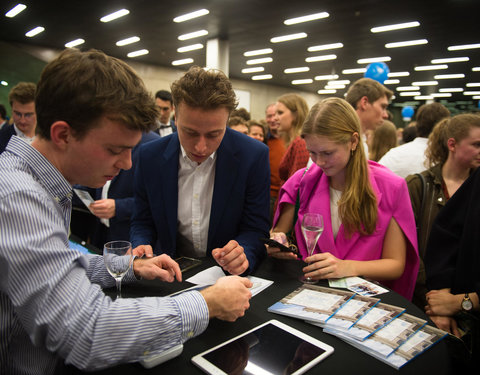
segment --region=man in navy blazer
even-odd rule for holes
[[[260,142],[227,128],[228,117],[236,105],[235,94],[227,77],[221,72],[192,67],[186,74],[171,86],[176,110],[177,132],[141,147],[135,173],[135,204],[131,226],[131,239],[133,246],[146,245],[152,246],[155,254],[166,253],[173,257],[187,255],[199,257],[211,255],[224,270],[232,274],[239,274],[252,271],[267,253],[259,238],[268,236],[269,226],[269,199],[270,177],[268,148]]]

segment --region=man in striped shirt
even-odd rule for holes
[[[235,276],[220,279],[215,285],[200,292],[189,292],[173,297],[111,300],[100,288],[114,286],[114,280],[105,269],[101,256],[87,255],[68,249],[68,238],[73,183],[99,188],[123,169],[131,168],[131,150],[139,141],[143,132],[149,130],[158,114],[153,101],[139,77],[124,63],[98,51],[80,52],[71,48],[47,65],[38,83],[36,96],[37,136],[31,146],[13,136],[0,159],[0,374],[50,374],[67,364],[83,369],[93,370],[118,364],[148,358],[203,332],[212,317],[233,321],[244,314],[249,305],[251,282]],[[181,280],[179,266],[165,254],[158,257],[136,258],[124,279],[135,282],[137,276],[148,279],[159,278],[165,281]]]

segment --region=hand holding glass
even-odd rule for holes
[[[105,244],[104,247],[103,254],[105,265],[109,273],[115,278],[117,291],[117,298],[121,298],[121,281],[123,277],[129,269],[133,260],[133,255],[131,243],[127,241],[112,241]]]
[[[324,228],[323,219],[322,215],[317,213],[305,213],[303,217],[301,225],[302,231],[307,247],[308,257],[312,256],[316,245],[319,238],[322,233]],[[309,277],[301,276],[300,281],[310,284],[314,284],[318,282]]]

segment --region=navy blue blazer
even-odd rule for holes
[[[12,135],[16,135],[15,129],[13,124],[9,125],[4,125],[0,130],[0,154],[4,151]]]
[[[133,208],[134,198],[133,188],[134,182],[134,169],[138,159],[138,150],[141,145],[154,140],[160,139],[159,135],[152,131],[142,135],[142,137],[138,145],[133,148],[132,153],[132,168],[128,170],[121,170],[119,174],[112,180],[108,192],[108,198],[115,200],[115,216],[109,220],[110,227],[108,228],[97,218],[93,236],[91,242],[101,250],[106,242],[114,240],[129,240],[130,222]],[[102,187],[95,191],[94,199],[101,199]]]
[[[266,254],[266,250],[259,238],[268,236],[269,226],[269,206],[270,172],[268,147],[254,139],[228,128],[217,151],[215,178],[207,244],[207,254],[211,255],[213,249],[225,246],[233,238],[243,247],[249,263],[249,272],[253,271]],[[139,151],[139,158],[135,173],[135,183],[134,190],[135,202],[131,226],[131,242],[134,247],[143,244],[151,244],[156,254],[165,253],[176,258],[177,213],[178,205],[178,175],[180,146],[177,132],[141,147]]]

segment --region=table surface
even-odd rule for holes
[[[251,306],[245,316],[232,323],[213,319],[204,333],[186,342],[181,355],[156,367],[147,370],[137,363],[122,365],[95,373],[100,374],[193,374],[204,374],[190,361],[193,356],[251,329],[271,319],[276,319],[334,347],[334,353],[319,364],[309,370],[306,374],[395,374],[402,373],[415,374],[428,373],[437,375],[448,374],[450,365],[446,344],[442,341],[429,349],[398,370],[353,347],[339,339],[323,332],[321,328],[308,324],[301,320],[267,312],[268,308],[301,285],[298,277],[302,272],[303,262],[291,260],[287,261],[267,258],[252,275],[274,281],[272,285],[251,299]],[[141,281],[136,284],[122,286],[122,296],[126,298],[146,296],[163,296],[193,286],[187,282],[164,283],[156,280],[154,281]],[[390,292],[379,296],[382,302],[406,308],[406,312],[424,319],[428,319],[424,313],[413,304],[395,292]],[[184,280],[202,270],[214,265],[213,260],[205,258],[201,265],[184,273]],[[115,290],[106,290],[107,294],[114,296]],[[319,284],[329,286],[326,281]]]

